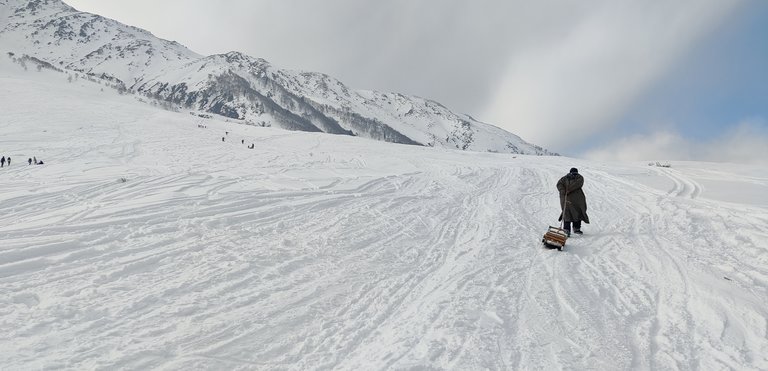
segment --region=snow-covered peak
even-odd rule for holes
[[[270,63],[265,60],[261,58],[256,58],[242,53],[237,51],[231,51],[225,54],[215,55],[211,56],[214,57],[221,56],[228,63],[234,64],[238,64],[242,66],[250,66],[260,68],[265,68],[270,66]]]
[[[75,9],[60,0],[0,0],[0,7],[4,7],[10,10],[14,16],[19,17],[41,16],[53,14],[59,12],[74,11]]]
[[[0,28],[3,38],[3,46],[15,52],[32,55],[60,67],[100,76],[106,76],[123,82],[128,85],[145,74],[163,70],[176,63],[200,58],[200,55],[175,42],[161,39],[142,29],[126,25],[111,19],[88,13],[78,11],[59,0],[34,0],[30,1],[10,0],[6,7],[11,10],[6,14],[4,27]]]

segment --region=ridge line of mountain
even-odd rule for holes
[[[469,115],[454,113],[440,103],[433,100],[396,93],[384,93],[371,90],[353,90],[331,76],[323,73],[279,69],[266,60],[235,51],[205,56],[194,52],[180,43],[159,38],[148,31],[95,14],[80,11],[59,0],[2,0],[0,6],[0,48],[10,52],[29,55],[63,69],[91,75],[122,85],[121,89],[171,103],[183,108],[221,115],[245,124],[279,127],[290,130],[318,131],[331,134],[350,135],[397,143],[466,150],[542,155],[558,155],[493,125],[480,122]]]

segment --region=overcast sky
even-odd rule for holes
[[[747,135],[757,147],[768,141],[768,0],[677,1],[547,0],[532,1],[504,0],[219,0],[64,0],[77,9],[99,14],[148,30],[163,38],[178,41],[200,54],[213,54],[235,50],[268,60],[278,67],[328,73],[354,88],[400,92],[434,99],[455,110],[511,131],[529,141],[569,155],[611,159],[664,159],[743,160],[744,154],[712,154],[702,149],[713,144],[728,143],[736,136]],[[768,159],[768,155],[756,148],[757,158]]]

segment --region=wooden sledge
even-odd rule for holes
[[[557,227],[549,226],[548,231],[544,234],[542,242],[549,247],[556,248],[561,251],[565,245],[568,236],[565,230],[561,228]]]
[[[560,251],[562,251],[565,245],[568,235],[565,229],[563,229],[564,225],[565,215],[565,208],[567,204],[567,192],[564,197],[564,201],[562,207],[560,217],[561,223],[560,227],[549,226],[548,231],[544,235],[542,241],[545,246],[551,248],[556,248]],[[567,184],[566,189],[567,191],[568,186]]]

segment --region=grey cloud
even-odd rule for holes
[[[512,4],[504,1],[438,0],[421,1],[299,0],[235,0],[218,2],[169,0],[163,1],[134,0],[130,2],[115,0],[70,0],[70,4],[77,8],[96,12],[149,30],[161,37],[176,40],[203,54],[220,53],[235,50],[266,59],[281,67],[324,72],[338,78],[354,88],[401,92],[434,99],[456,110],[477,115],[495,92],[493,88],[505,70],[513,43],[505,39],[515,28],[510,16],[517,12]]]
[[[275,62],[296,68],[318,70],[335,76],[356,88],[395,91],[418,95],[437,100],[458,110],[476,114],[494,91],[488,88],[505,69],[508,46],[499,42],[498,34],[504,22],[503,13],[492,7],[478,7],[467,1],[387,1],[365,2],[353,0],[338,0],[329,2],[301,2],[307,7],[302,11],[296,12],[296,2],[284,2],[271,6],[276,19],[293,18],[295,28],[288,32],[276,25],[261,25],[260,29],[270,30],[273,34],[253,45],[250,51],[269,59],[273,54]]]
[[[530,44],[516,50],[509,62],[506,75],[483,116],[531,141],[560,149],[581,142],[613,125],[619,116],[666,71],[704,35],[720,21],[736,6],[737,2],[699,2],[690,0],[670,2],[578,2],[584,8],[575,12],[578,16],[563,14],[550,18],[541,27],[558,30],[562,34],[556,38],[531,35],[531,40],[542,40],[539,44]]]
[[[593,0],[589,1],[455,0],[398,0],[380,1],[344,0],[231,0],[227,1],[69,0],[74,7],[85,8],[152,31],[160,37],[175,39],[200,53],[209,54],[236,50],[267,59],[279,67],[325,72],[355,88],[403,92],[437,100],[456,111],[465,112],[513,132],[529,141],[561,151],[615,124],[616,118],[694,43],[742,2],[684,0],[668,2]]]

